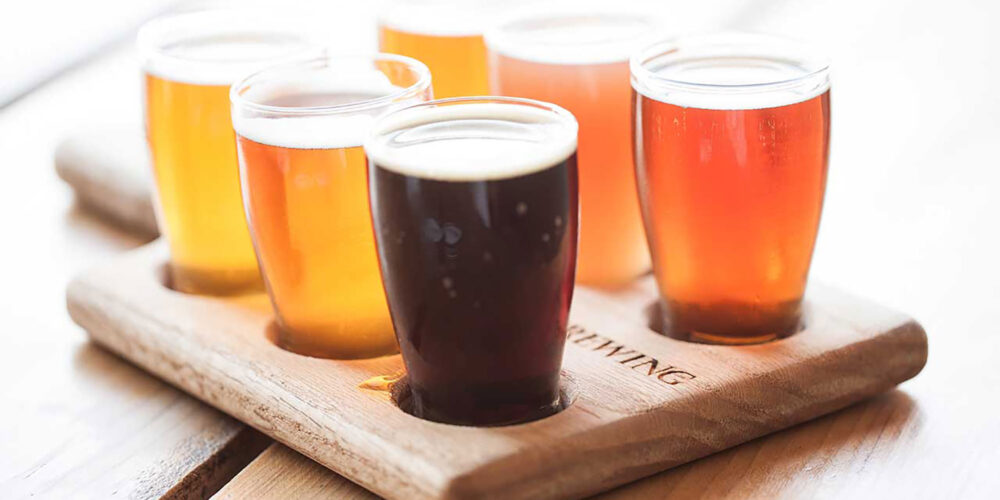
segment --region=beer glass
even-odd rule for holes
[[[829,65],[824,57],[793,41],[760,35],[726,34],[679,39],[653,45],[631,59],[632,82],[635,92],[635,158],[644,217],[660,292],[666,333],[679,338],[712,343],[739,344],[760,342],[786,336],[800,328],[801,304],[818,229],[826,184],[830,121]]]
[[[389,109],[430,99],[430,75],[425,65],[408,57],[380,54],[367,56],[322,56],[266,69],[235,84],[231,92],[233,124],[236,132],[240,174],[247,219],[278,326],[277,343],[286,349],[318,358],[359,358],[390,354],[397,350],[378,267],[368,203],[365,154],[361,146],[375,118]]]
[[[568,314],[573,288],[577,232],[576,121],[567,111],[550,104],[521,99],[476,97],[434,101],[395,112],[378,121],[364,147],[369,159],[369,185],[373,220],[383,280],[397,336],[408,373],[413,413],[428,420],[468,425],[502,425],[539,418],[556,411],[559,403],[558,385]]]
[[[636,15],[601,13],[572,13],[557,11],[529,11],[505,22],[487,33],[492,93],[499,95],[531,98],[555,103],[571,111],[580,123],[579,150],[581,219],[577,283],[610,287],[627,283],[649,269],[650,262],[637,199],[631,147],[631,94],[628,59],[631,53],[652,41],[656,26],[647,18]]]
[[[390,2],[379,14],[379,50],[408,56],[426,63],[432,72],[434,93],[438,98],[482,95],[488,93],[486,58],[486,50],[483,40],[483,24],[498,13],[501,7],[510,8],[509,3],[492,0],[396,0]]]
[[[159,18],[148,23],[140,30],[137,46],[143,58],[146,131],[155,178],[158,222],[170,249],[170,275],[173,288],[183,292],[221,295],[261,289],[261,281],[241,205],[235,146],[228,101],[229,86],[237,79],[260,66],[307,50],[309,43],[299,32],[301,27],[253,12],[207,11]]]

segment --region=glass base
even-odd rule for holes
[[[294,353],[315,358],[344,360],[357,359],[366,359],[395,354],[399,351],[393,332],[388,332],[376,340],[355,339],[339,342],[335,339],[331,339],[328,332],[305,332],[291,331],[281,326],[276,322],[272,322],[268,328],[268,337],[274,344],[283,349]]]
[[[524,423],[547,417],[559,412],[569,404],[568,398],[563,395],[559,387],[559,375],[542,376],[495,383],[473,384],[457,384],[445,387],[439,386],[430,391],[412,385],[412,379],[408,380],[407,394],[398,399],[399,406],[408,413],[422,419],[448,424],[470,426],[502,426]]]
[[[802,300],[795,300],[768,304],[731,302],[721,302],[705,304],[687,303],[675,301],[663,301],[657,304],[651,317],[650,327],[656,331],[675,339],[699,343],[728,345],[738,345],[757,344],[772,341],[790,336],[803,329],[801,309]]]
[[[230,296],[264,292],[264,285],[257,267],[246,269],[214,270],[198,269],[170,264],[166,285],[173,290],[189,294],[223,296]]]

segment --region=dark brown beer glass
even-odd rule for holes
[[[675,337],[709,343],[742,344],[766,341],[790,335],[800,328],[801,306],[822,209],[826,181],[830,123],[829,71],[826,58],[793,41],[766,36],[733,34],[696,37],[657,44],[631,58],[635,121],[634,125],[637,178],[647,237],[661,294],[665,333]]]
[[[577,123],[570,113],[556,106],[532,100],[505,98],[458,98],[433,101],[389,114],[377,122],[364,148],[369,159],[369,185],[372,216],[384,288],[411,387],[411,413],[430,420],[467,425],[504,425],[536,419],[553,413],[559,406],[559,376],[575,270],[578,201],[576,155]]]

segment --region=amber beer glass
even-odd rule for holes
[[[483,25],[496,15],[502,6],[510,7],[510,3],[493,0],[395,0],[389,2],[380,14],[378,23],[379,49],[384,52],[395,53],[415,58],[427,64],[432,73],[434,93],[437,98],[483,95],[488,93],[486,51],[483,39]]]
[[[261,281],[241,205],[235,143],[230,116],[228,93],[232,82],[258,67],[306,50],[308,41],[290,25],[258,14],[227,11],[211,11],[158,18],[145,25],[138,35],[138,46],[144,61],[146,130],[155,179],[158,221],[170,249],[170,277],[174,288],[188,293],[227,294],[261,288]]]
[[[635,130],[636,165],[645,221],[661,298],[666,332],[672,336],[704,342],[735,344],[761,342],[788,335],[800,328],[801,306],[822,209],[826,181],[830,123],[829,67],[825,58],[792,41],[757,35],[714,35],[671,41],[652,46],[632,57],[632,83],[635,90]]]
[[[291,351],[324,358],[359,358],[394,353],[397,349],[379,272],[369,211],[365,155],[361,145],[376,117],[392,108],[426,100],[430,98],[430,75],[425,65],[409,58],[387,54],[367,56],[319,57],[263,70],[234,85],[231,92],[233,121],[237,136],[240,172],[247,217],[260,265],[276,315],[278,344]]]
[[[579,156],[581,221],[577,281],[583,285],[618,286],[628,282],[649,269],[650,262],[640,214],[631,150],[631,93],[628,57],[634,51],[648,44],[655,33],[654,24],[646,17],[602,12],[572,13],[545,11],[528,12],[507,20],[487,33],[492,91],[498,95],[532,98],[555,103],[571,111],[579,121]]]
[[[435,101],[393,113],[380,120],[365,147],[369,160],[369,182],[373,219],[384,286],[409,380],[413,414],[430,420],[469,425],[502,425],[530,420],[554,413],[559,405],[559,376],[572,291],[577,231],[576,122],[566,110],[536,101],[495,98],[461,98]]]

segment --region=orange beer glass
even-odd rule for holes
[[[792,41],[765,36],[736,34],[695,37],[657,44],[635,55],[630,62],[635,93],[635,158],[644,217],[660,292],[665,332],[674,337],[712,343],[739,344],[761,342],[789,335],[800,329],[801,306],[820,219],[826,183],[830,124],[829,66],[825,58]]]
[[[273,19],[260,12],[251,11],[209,11],[163,17],[147,23],[139,32],[138,47],[143,58],[146,130],[155,179],[158,223],[170,250],[170,274],[172,287],[184,292],[223,295],[262,289],[261,281],[241,203],[235,144],[230,115],[228,93],[231,84],[248,73],[286,57],[308,50],[309,43],[298,20]]]
[[[639,208],[631,150],[631,89],[629,83],[629,54],[649,42],[655,31],[655,25],[645,17],[607,13],[577,14],[541,12],[525,14],[509,20],[487,33],[492,91],[498,95],[530,98],[554,103],[571,111],[579,122],[578,162],[579,167],[580,225],[577,283],[612,287],[625,284],[647,270],[650,264]]]
[[[250,231],[278,325],[277,343],[285,349],[311,356],[340,359],[370,357],[396,352],[397,348],[380,276],[369,209],[366,159],[362,144],[375,118],[390,109],[430,99],[430,75],[425,65],[410,58],[387,54],[368,56],[321,57],[266,69],[234,85],[231,92],[233,124],[236,132],[244,202]]]

